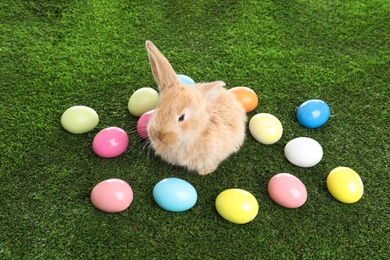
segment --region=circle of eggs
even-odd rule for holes
[[[194,187],[189,183],[183,179],[171,177],[172,178],[167,178],[160,181],[154,186],[153,191],[153,195],[154,199],[159,206],[164,209],[168,211],[175,212],[182,212],[187,210],[193,207],[197,200],[197,193]]]
[[[284,152],[287,159],[293,164],[300,167],[310,167],[314,166],[320,162],[323,156],[323,150],[320,144],[315,140],[311,138],[307,137],[298,137],[288,142],[285,147]]]
[[[132,202],[134,196],[133,191],[129,184],[121,179],[117,179],[113,178],[101,182],[96,185],[92,190],[90,197],[92,202],[95,207],[102,211],[110,213],[114,213],[122,211],[128,208]]]
[[[147,130],[147,127],[148,123],[154,112],[154,110],[152,110],[145,113],[138,119],[137,124],[137,132],[141,138],[146,139],[148,139],[149,138]]]
[[[92,148],[95,153],[99,156],[105,158],[111,158],[116,157],[120,155],[127,149],[128,143],[128,136],[126,132],[122,129],[118,127],[109,127],[100,131],[94,138],[92,144]]]
[[[328,105],[328,104],[321,100],[313,99],[305,102],[300,105],[297,112],[297,116],[299,123],[308,128],[317,128],[321,126],[326,123],[330,116],[330,109]]]
[[[281,123],[278,118],[270,114],[266,113],[260,113],[253,116],[250,120],[249,125],[249,129],[252,136],[258,141],[263,144],[273,144],[280,140],[283,133],[283,128]]]
[[[250,112],[254,110],[258,104],[258,98],[256,93],[251,89],[247,87],[245,87],[239,86],[241,87],[236,87],[229,89],[229,92],[233,93],[236,97],[239,102],[243,105],[246,112]]]
[[[301,206],[306,202],[307,198],[307,191],[305,186],[298,178],[293,175],[286,173],[280,173],[273,176],[270,180],[268,184],[268,191],[270,196],[272,200],[281,206],[288,208],[297,208]]]
[[[131,114],[132,115],[138,117],[145,113],[145,112],[149,111],[153,109],[157,106],[158,99],[158,95],[157,91],[152,88],[146,87],[145,88],[141,88],[135,91],[131,96],[128,103],[128,109]]]
[[[249,222],[253,220],[256,216],[259,208],[258,203],[256,199],[250,192],[240,189],[235,188],[233,189],[229,189],[222,192],[217,196],[215,203],[216,208],[219,214],[225,219],[233,223],[238,224],[244,224]]]
[[[61,119],[61,123],[64,128],[68,131],[75,134],[80,134],[88,132],[94,129],[99,123],[99,119],[98,115],[95,110],[89,107],[85,106],[74,106],[69,108],[62,114]]]
[[[188,85],[195,85],[195,81],[190,77],[186,75],[181,74],[177,74],[177,76],[179,79],[181,83],[181,84]]]
[[[364,188],[363,183],[360,177],[354,170],[347,167],[337,167],[330,172],[327,178],[327,186],[329,191],[333,197],[341,202],[346,203],[354,203],[358,201],[362,197]]]

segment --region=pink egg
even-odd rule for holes
[[[93,140],[92,144],[92,148],[95,153],[99,156],[105,158],[112,158],[120,155],[127,149],[128,143],[128,136],[126,132],[122,129],[118,127],[110,127],[102,130],[97,134]]]
[[[305,186],[298,178],[293,175],[286,173],[280,173],[273,176],[270,180],[268,184],[268,190],[269,194],[273,201],[282,206],[288,208],[297,208],[301,206],[306,202],[307,198],[307,191]]]
[[[93,189],[91,193],[91,200],[94,206],[99,209],[105,212],[112,213],[123,211],[129,207],[133,199],[133,191],[129,184],[121,179],[117,179],[113,178],[101,182],[96,185]]]
[[[142,115],[138,120],[137,125],[137,131],[141,138],[146,139],[148,139],[149,138],[147,130],[147,127],[148,123],[154,112],[154,110],[150,110]]]

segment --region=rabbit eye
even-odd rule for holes
[[[178,121],[179,122],[180,122],[184,121],[185,117],[185,114],[183,114],[179,116]]]

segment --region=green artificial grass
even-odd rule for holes
[[[88,1],[43,0],[39,1],[1,0],[0,5],[0,85],[1,89],[0,132],[0,259],[390,259],[389,180],[390,4],[388,0],[331,1],[311,0],[249,1],[245,0],[159,1],[92,0]],[[249,133],[241,150],[220,165],[217,171],[205,177],[161,161],[137,135],[135,128],[137,120],[127,110],[128,99],[135,90],[144,87],[156,87],[149,65],[144,44],[147,39],[152,40],[169,59],[177,73],[189,75],[196,81],[224,80],[229,87],[244,85],[258,92],[259,106],[248,117],[264,112],[277,116],[283,124],[284,132],[282,139],[274,145],[263,145],[254,140]],[[152,189],[157,182],[168,177],[179,177],[191,183],[198,191],[198,201],[191,210],[180,213],[170,213],[158,207],[152,196]],[[214,206],[215,199],[220,192],[230,188],[242,188],[252,193],[259,202],[259,213],[253,221],[244,225],[233,224],[219,216]],[[120,178],[128,182],[134,190],[134,201],[127,210],[116,214],[103,213],[94,207],[89,198],[92,187],[107,178]],[[267,184],[271,176],[281,172],[288,172],[300,178],[308,190],[308,200],[300,209],[287,209],[275,204],[268,195]],[[335,200],[326,189],[326,178],[331,169],[345,165],[359,173],[364,183],[364,196],[355,204],[344,204]],[[300,135],[316,139],[324,148],[324,157],[316,167],[300,168],[288,163],[282,150],[288,141]],[[109,126],[120,126],[129,133],[130,144],[125,153],[114,159],[101,159],[92,152],[91,141],[98,131]],[[59,119],[65,110],[75,104],[93,107],[100,116],[100,124],[91,132],[80,135],[71,134],[62,128]],[[305,129],[296,120],[297,107],[303,102],[313,98],[325,100],[331,108],[331,118],[319,129]]]

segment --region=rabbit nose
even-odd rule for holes
[[[162,132],[154,129],[150,129],[149,132],[149,134],[152,140],[157,140],[162,142],[163,140],[163,136],[165,136],[161,133]]]
[[[163,143],[169,145],[173,145],[177,143],[178,139],[175,133],[169,132],[165,133],[160,133],[159,138]]]
[[[157,131],[154,132],[154,137],[160,141],[162,141],[162,137],[161,132]]]
[[[148,129],[148,133],[150,138],[153,140],[153,139],[156,140],[160,140],[160,136],[159,132],[154,129],[150,128],[152,129]]]
[[[175,144],[178,140],[178,139],[175,133],[169,132],[165,132],[156,130],[156,129],[151,128],[149,129],[148,130],[150,139],[156,141],[158,140],[159,141],[167,145],[171,144]]]

